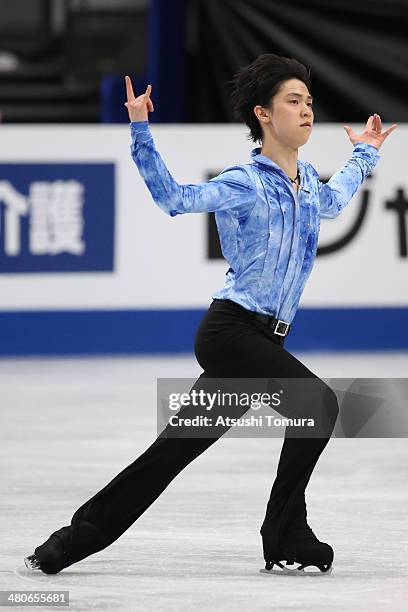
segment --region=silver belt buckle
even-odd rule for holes
[[[286,336],[288,331],[289,323],[286,322],[281,320],[278,320],[276,325],[275,328],[274,333],[277,335],[284,337]],[[280,326],[284,326],[284,330],[283,331],[279,331]]]

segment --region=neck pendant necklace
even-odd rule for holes
[[[296,179],[290,179],[292,178],[288,177],[291,182],[294,183],[298,182],[299,185],[300,183],[300,174],[299,169],[297,173],[297,174],[295,178]]]

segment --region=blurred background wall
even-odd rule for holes
[[[0,355],[122,353],[192,351],[194,331],[214,292],[221,286],[227,266],[221,254],[212,214],[168,218],[154,205],[130,158],[128,120],[124,102],[123,74],[130,73],[137,93],[152,83],[155,112],[150,115],[155,142],[176,179],[182,183],[205,181],[229,164],[248,162],[251,148],[244,127],[233,123],[229,102],[230,80],[236,70],[266,51],[296,58],[311,68],[316,124],[310,141],[300,152],[300,158],[312,162],[326,181],[348,159],[352,148],[341,125],[355,123],[359,129],[374,111],[386,122],[398,122],[399,128],[381,150],[382,160],[339,219],[323,222],[317,262],[306,289],[287,344],[289,350],[406,350],[408,346],[408,252],[407,243],[408,181],[406,172],[408,51],[407,34],[408,9],[406,1],[294,0],[290,3],[273,0],[0,0],[0,275]]]

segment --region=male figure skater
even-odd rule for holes
[[[223,254],[229,265],[224,287],[215,293],[210,307],[200,325],[195,338],[195,354],[204,371],[197,384],[197,388],[208,378],[304,378],[316,381],[318,392],[311,407],[306,394],[300,410],[312,408],[329,422],[325,436],[313,438],[292,437],[286,432],[278,467],[261,531],[267,572],[303,573],[306,567],[316,566],[324,576],[331,571],[334,553],[331,545],[319,541],[307,522],[305,489],[318,459],[329,439],[338,413],[337,398],[332,390],[283,346],[296,312],[302,292],[315,260],[321,217],[333,218],[340,214],[378,161],[378,150],[396,125],[383,132],[379,114],[370,116],[362,133],[358,135],[348,126],[344,126],[353,147],[350,160],[324,185],[312,164],[298,160],[298,150],[310,138],[314,119],[309,71],[299,61],[265,53],[235,76],[232,100],[236,116],[248,126],[252,140],[262,146],[253,150],[251,163],[229,167],[209,181],[199,184],[180,185],[173,178],[155,147],[147,116],[154,111],[150,84],[143,95],[135,96],[130,79],[126,76],[127,98],[132,140],[131,155],[156,204],[171,216],[192,212],[215,212]],[[54,574],[115,541],[157,498],[177,474],[214,442],[217,438],[183,438],[159,436],[145,452],[75,512],[69,525],[58,530],[26,560],[27,566]]]

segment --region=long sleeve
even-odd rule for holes
[[[345,206],[347,205],[363,182],[366,177],[372,170],[380,158],[377,148],[372,145],[359,142],[354,145],[354,149],[351,157],[344,166],[335,173],[326,184],[322,183],[316,170],[311,166],[318,181],[318,188],[320,208],[320,216],[323,218],[333,218],[337,217]]]
[[[252,183],[249,175],[242,166],[235,166],[227,168],[216,177],[204,183],[179,185],[170,173],[155,146],[148,122],[131,122],[131,155],[155,203],[166,213],[172,216],[189,212],[210,212],[230,210],[237,218],[245,217],[250,211],[256,202],[256,188]]]

